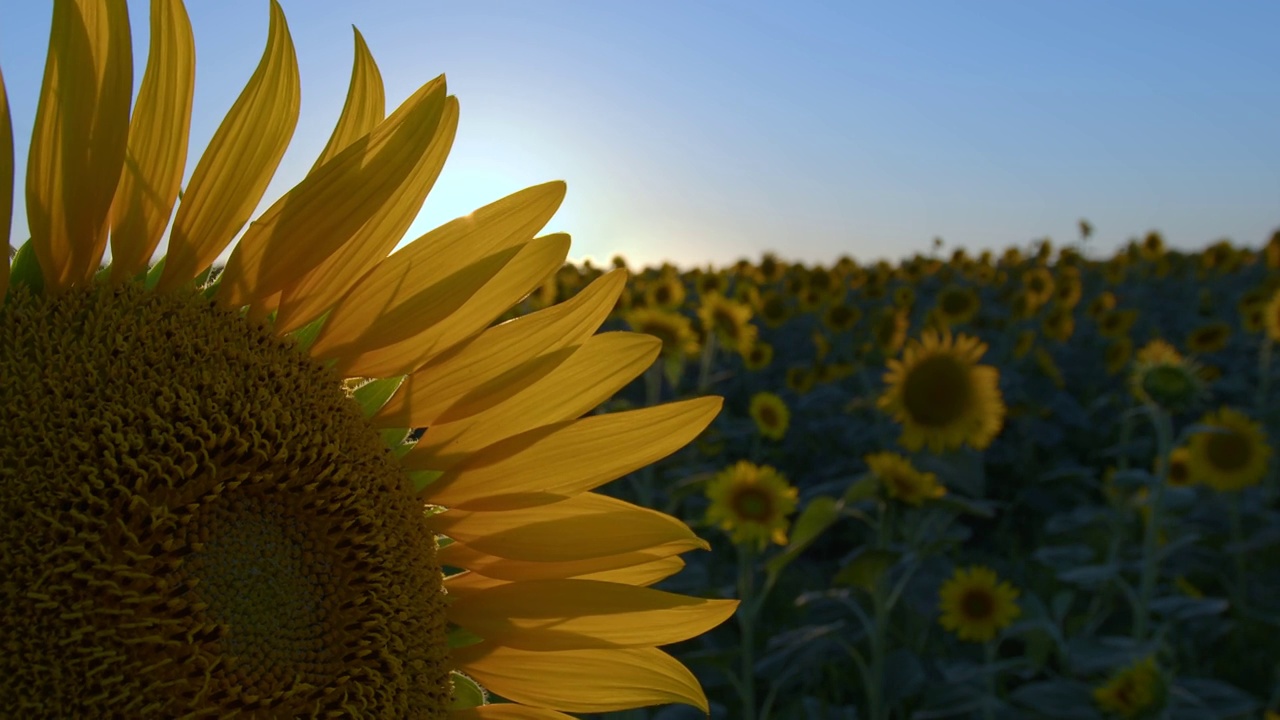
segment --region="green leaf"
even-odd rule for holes
[[[783,569],[793,561],[827,529],[833,524],[838,517],[843,504],[830,496],[818,496],[809,502],[791,528],[790,542],[782,552],[770,560],[766,565],[769,586],[773,584]]]
[[[365,417],[371,417],[385,404],[404,381],[405,376],[396,376],[389,378],[373,380],[362,385],[354,391],[354,398],[360,406]]]
[[[872,499],[876,497],[879,489],[879,483],[877,479],[873,474],[868,473],[859,477],[852,482],[846,491],[843,497],[844,504],[853,504],[863,500]]]
[[[993,518],[996,513],[991,502],[970,499],[956,494],[949,493],[933,502],[958,512],[985,518]]]
[[[899,560],[899,554],[893,551],[864,548],[833,577],[833,583],[845,586],[857,587],[869,593],[873,592],[885,574]]]
[[[43,275],[30,240],[29,240],[18,249],[12,261],[10,279],[11,288],[22,284],[28,286],[33,294],[39,295],[43,292],[44,286]]]
[[[464,675],[455,671],[450,673],[453,685],[453,699],[449,707],[450,710],[458,710],[476,707],[486,704],[485,692],[475,681]]]

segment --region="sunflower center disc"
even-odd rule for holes
[[[15,287],[0,310],[0,617],[7,652],[0,654],[0,702],[16,717],[178,717],[195,710],[219,717],[349,716],[353,708],[370,717],[444,717],[450,697],[445,607],[433,535],[399,465],[333,373],[266,329],[194,293],[158,294],[127,284],[41,295]]]
[[[971,396],[971,381],[967,368],[950,356],[938,355],[923,359],[910,372],[905,380],[903,390],[903,401],[906,409],[915,421],[929,427],[944,427],[963,416],[969,404]]]
[[[771,519],[772,511],[772,504],[769,497],[763,492],[755,489],[747,489],[737,492],[733,504],[738,516],[746,520],[764,523]]]
[[[1229,472],[1239,470],[1249,465],[1251,449],[1250,440],[1240,432],[1232,430],[1226,432],[1215,432],[1210,434],[1207,444],[1207,457],[1212,467],[1217,470]]]
[[[990,594],[983,590],[972,590],[964,595],[961,606],[966,617],[975,621],[982,621],[990,618],[994,612],[994,601]]]

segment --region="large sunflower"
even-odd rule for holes
[[[289,141],[299,110],[297,64],[283,13],[274,1],[264,58],[197,163],[175,215],[164,261],[147,269],[175,204],[186,158],[194,69],[193,33],[181,2],[152,2],[150,59],[131,113],[132,47],[125,0],[57,0],[25,183],[31,241],[0,265],[0,420],[0,621],[6,650],[0,663],[0,705],[20,717],[170,716],[564,718],[556,710],[596,712],[674,701],[708,707],[695,677],[656,646],[692,637],[729,617],[736,603],[681,597],[644,587],[680,569],[679,552],[706,545],[676,519],[589,491],[684,446],[718,413],[719,399],[707,398],[620,414],[581,418],[651,364],[659,341],[629,332],[594,335],[623,288],[624,272],[608,273],[562,305],[490,328],[493,321],[562,266],[569,242],[563,234],[535,237],[564,197],[560,182],[524,190],[426,234],[388,257],[423,202],[451,146],[459,111],[442,77],[425,84],[386,118],[380,74],[359,35],[348,100],[329,143],[305,179],[251,223],[220,273],[209,268],[253,214]],[[0,102],[0,227],[10,227],[13,157],[7,102]],[[485,699],[467,675],[514,704],[471,708]],[[108,241],[112,264],[99,270]]]
[[[908,450],[916,451],[927,445],[932,452],[957,448],[966,443],[977,449],[986,448],[999,432],[1003,424],[1005,408],[998,385],[999,374],[995,367],[977,364],[988,347],[976,338],[925,331],[919,340],[912,340],[905,349],[901,360],[890,359],[884,379],[887,388],[877,404],[904,426],[900,442]]]
[[[795,512],[798,490],[787,482],[786,478],[773,467],[756,465],[747,461],[741,461],[723,470],[712,479],[704,492],[711,503],[707,512],[707,521],[717,525],[730,534],[734,542],[762,550],[771,542],[784,546],[787,541],[788,517]]]

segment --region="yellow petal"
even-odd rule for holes
[[[557,579],[510,583],[476,591],[451,590],[450,620],[493,643],[531,651],[547,651],[621,647],[652,647],[679,642],[706,632],[727,620],[738,606],[738,601],[697,598],[641,587],[593,580]]]
[[[300,92],[296,55],[286,21],[277,0],[272,0],[267,44],[258,67],[216,131],[193,172],[177,212],[166,253],[164,270],[156,288],[161,292],[171,291],[192,279],[209,266],[247,222],[264,193],[292,135],[299,114]]]
[[[507,581],[574,578],[578,577],[647,586],[679,571],[685,564],[675,555],[694,549],[707,549],[704,541],[674,541],[642,551],[563,562],[518,561],[480,553],[464,543],[456,542],[439,549],[437,557],[442,565],[470,570],[469,575]]]
[[[508,703],[490,704],[471,708],[449,711],[449,720],[575,720],[574,717],[552,710]]]
[[[703,546],[703,542],[681,521],[671,516],[596,493],[584,493],[564,501],[532,508],[497,512],[473,512],[450,510],[431,517],[428,521],[434,530],[483,553],[516,560],[551,562],[565,562],[635,552],[670,543],[684,542],[691,548]],[[565,541],[566,537],[591,538],[590,542],[574,543]]]
[[[230,307],[240,307],[277,292],[330,257],[344,243],[399,191],[431,143],[443,112],[446,90],[443,76],[422,86],[375,130],[352,143],[282,197],[249,227],[230,258],[220,284],[220,299]]]
[[[447,592],[452,592],[459,589],[464,590],[476,590],[494,587],[504,584],[502,581],[482,576],[472,572],[462,572],[445,577],[443,583]]]
[[[0,73],[0,237],[6,238],[0,262],[0,306],[3,305],[8,285],[10,270],[10,264],[8,248],[8,240],[11,229],[14,176],[14,154],[11,121],[5,86],[2,73]]]
[[[577,418],[599,405],[652,365],[662,347],[661,341],[655,337],[636,333],[613,332],[591,337],[566,359],[541,376],[534,375],[527,380],[511,377],[513,384],[526,386],[502,403],[465,418],[431,427],[411,452],[433,456],[415,462],[438,469],[444,469],[454,461],[448,458],[461,458],[480,447],[540,426]]]
[[[442,354],[482,331],[508,309],[564,264],[570,245],[570,238],[562,233],[533,239],[518,248],[514,256],[455,310],[440,315],[444,306],[438,307],[421,297],[414,298],[409,304],[387,312],[394,317],[407,315],[405,329],[411,333],[407,338],[385,345],[360,340],[336,355],[336,371],[344,376],[383,377],[410,373],[437,355]],[[363,278],[362,283],[375,274],[376,270]]]
[[[169,222],[185,169],[194,84],[195,51],[190,22],[182,3],[165,0],[151,0],[149,56],[129,128],[127,153],[119,185],[116,190],[111,215],[112,280],[121,282],[145,270]]]
[[[276,321],[276,331],[282,333],[297,329],[319,316],[336,302],[364,275],[385,259],[411,225],[443,167],[455,138],[459,115],[457,98],[446,97],[442,115],[435,134],[429,146],[409,175],[392,196],[345,244],[318,267],[288,287]]]
[[[385,93],[381,74],[361,33],[353,27],[355,48],[351,78],[343,110],[326,146],[311,169],[313,173],[357,139],[371,132],[385,118]]]
[[[723,405],[720,397],[704,397],[645,409],[595,416],[539,428],[493,444],[444,474],[427,487],[426,499],[434,504],[462,510],[508,510],[554,502],[580,494],[669,455],[690,442],[710,423]]]
[[[125,0],[55,0],[47,60],[28,156],[26,187],[27,216],[33,247],[48,289],[57,290],[88,283],[96,273],[106,245],[110,207],[119,180],[127,143],[132,82],[131,38]]]
[[[421,309],[420,296],[431,288],[473,267],[479,258],[489,258],[528,242],[558,209],[565,192],[563,183],[549,183],[521,191],[448,223],[422,236],[381,262],[370,272],[361,278],[333,310],[312,347],[315,357],[328,357],[328,353],[347,352],[359,344],[369,347],[380,347],[404,340],[414,333],[405,327]]]
[[[482,643],[454,650],[454,660],[459,669],[478,680],[485,687],[511,701],[570,712],[603,712],[670,703],[686,703],[708,712],[707,700],[696,678],[677,660],[655,648],[594,649],[547,652],[533,652]]]
[[[646,563],[626,566],[575,576],[580,579],[593,580],[644,587],[648,586],[672,576],[685,567],[685,561],[677,555],[653,560]]]
[[[511,377],[526,376],[521,365],[583,341],[593,333],[606,318],[625,284],[626,272],[620,269],[606,274],[564,303],[503,323],[487,330],[470,342],[432,361],[407,378],[399,390],[383,407],[373,421],[380,427],[425,427],[445,418],[464,417],[506,399]]]

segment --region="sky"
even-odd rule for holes
[[[683,267],[721,265],[773,251],[789,260],[827,264],[844,254],[866,262],[929,252],[934,236],[950,247],[999,250],[1050,236],[1058,245],[1078,241],[1078,220],[1086,217],[1095,228],[1089,254],[1107,256],[1129,239],[1158,228],[1171,246],[1193,251],[1221,238],[1257,248],[1280,226],[1280,50],[1280,3],[1165,0],[953,0],[752,2],[748,0],[470,0],[448,3],[421,0],[281,0],[298,54],[302,88],[301,118],[261,210],[302,179],[327,140],[345,99],[353,52],[352,25],[363,33],[384,76],[389,112],[419,86],[443,72],[462,109],[451,158],[405,240],[526,186],[556,179],[568,181],[568,198],[547,229],[573,235],[572,259],[604,262],[621,253],[633,267],[669,261]],[[268,28],[268,0],[187,0],[196,42],[197,70],[188,172],[259,61]],[[19,193],[47,44],[51,1],[0,0],[0,62],[13,114]],[[137,83],[145,65],[148,2],[130,0]],[[25,241],[25,215],[18,199],[11,243]]]

